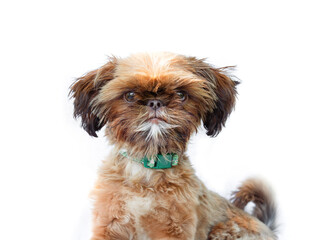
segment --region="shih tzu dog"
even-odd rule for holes
[[[105,134],[114,148],[110,155],[102,164],[97,182],[92,194],[94,198],[94,215],[93,240],[161,239],[166,240],[247,239],[275,239],[275,208],[273,200],[268,190],[260,181],[249,179],[234,193],[232,203],[206,188],[204,184],[197,178],[186,153],[186,147],[191,134],[195,133],[202,122],[208,136],[216,136],[220,132],[233,108],[235,101],[237,83],[228,72],[228,68],[216,68],[197,58],[169,53],[134,54],[126,58],[112,58],[103,66],[77,79],[71,87],[70,95],[74,100],[74,116],[81,118],[83,128],[92,136],[97,137],[96,132],[106,125]],[[242,210],[250,202],[256,204],[251,215]]]

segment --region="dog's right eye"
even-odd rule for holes
[[[183,91],[179,91],[176,93],[182,102],[184,102],[186,100],[187,96],[185,92]]]
[[[135,92],[132,91],[130,92],[125,93],[124,97],[126,101],[130,102],[134,102],[135,100],[135,96],[136,96]]]

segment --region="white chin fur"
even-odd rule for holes
[[[145,122],[138,127],[136,131],[137,132],[147,132],[146,140],[157,140],[164,137],[167,132],[167,130],[176,127],[176,125],[172,125],[162,121],[159,121],[158,124],[150,122]]]

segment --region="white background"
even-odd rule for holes
[[[198,174],[210,188],[227,197],[248,176],[261,176],[273,187],[279,207],[280,239],[330,239],[331,230],[331,161],[332,119],[331,106],[332,100],[331,65],[332,61],[331,8],[328,1],[101,1],[81,1],[2,1],[0,5],[1,111],[0,221],[0,239],[67,240],[87,240],[90,233],[89,204],[88,195],[96,176],[96,170],[100,162],[110,151],[101,131],[97,139],[88,136],[72,117],[72,103],[67,99],[68,88],[75,78],[105,63],[109,54],[124,57],[132,53],[146,51],[168,51],[200,57],[208,57],[208,61],[216,66],[237,65],[236,75],[243,81],[238,90],[239,94],[236,109],[228,120],[226,127],[217,138],[208,138],[202,131],[191,140],[188,153]]]

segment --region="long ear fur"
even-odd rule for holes
[[[214,137],[219,134],[227,119],[234,107],[237,92],[236,89],[236,85],[240,83],[237,81],[233,81],[226,73],[228,69],[233,67],[215,68],[204,62],[204,59],[197,59],[192,56],[189,60],[190,67],[192,68],[194,73],[212,83],[213,89],[217,97],[216,99],[215,106],[212,112],[208,112],[203,119],[204,126],[207,131],[207,135]]]
[[[106,123],[105,121],[101,121],[98,115],[99,110],[100,106],[93,104],[93,100],[99,93],[102,87],[109,81],[113,79],[113,75],[116,63],[116,59],[114,58],[107,63],[99,69],[92,71],[79,78],[71,85],[69,94],[74,100],[74,118],[81,117],[81,124],[83,128],[87,131],[89,135],[97,137],[96,132],[102,128]]]

